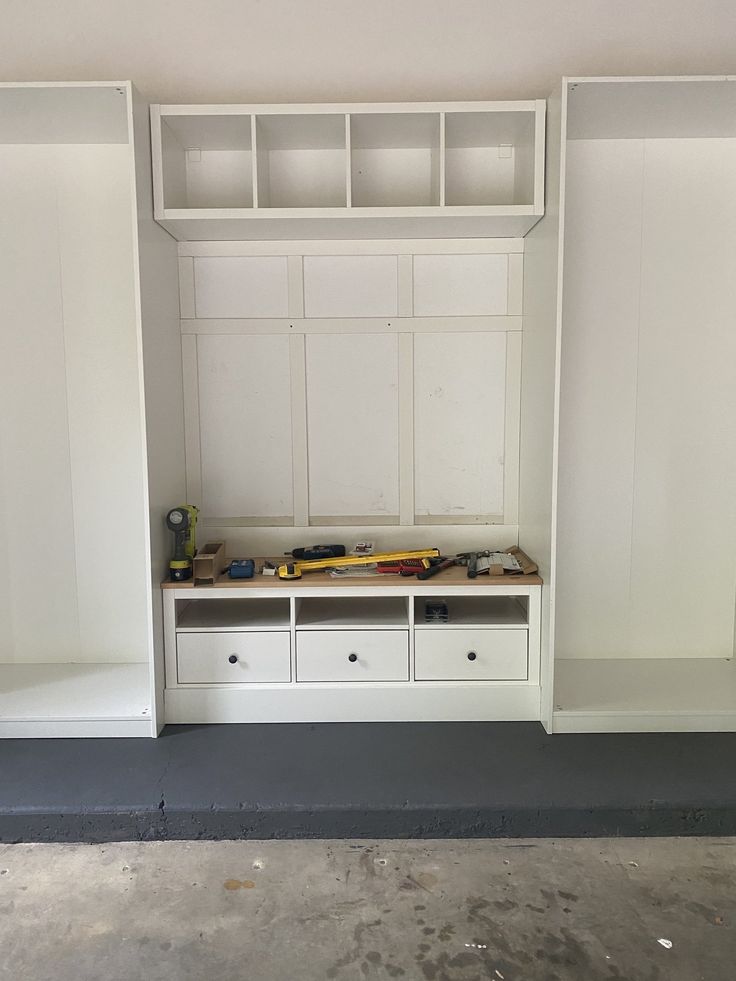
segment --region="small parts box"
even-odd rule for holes
[[[193,562],[193,576],[195,585],[201,585],[214,584],[226,565],[225,556],[225,542],[211,542],[202,546],[194,557]]]
[[[425,600],[425,622],[430,623],[436,622],[441,623],[447,623],[449,620],[449,612],[447,603],[442,600]]]

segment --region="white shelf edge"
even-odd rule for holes
[[[529,627],[528,622],[509,623],[467,622],[442,622],[432,623],[422,622],[420,623],[415,621],[414,630],[444,630],[449,629],[490,630],[509,629],[514,630],[523,629],[528,631]]]
[[[304,217],[314,218],[318,217],[334,219],[351,218],[374,218],[378,219],[416,217],[542,217],[545,212],[530,205],[464,205],[385,207],[376,206],[273,208],[260,207],[238,208],[166,208],[156,215],[157,220],[258,219]]]
[[[176,627],[176,634],[201,633],[231,633],[254,632],[289,632],[291,626],[289,621],[279,625],[270,624],[266,625],[262,624],[251,624],[235,625],[229,624],[225,626],[194,626]]]
[[[699,710],[690,712],[680,711],[658,711],[654,712],[636,711],[559,711],[553,711],[551,732],[556,733],[656,732],[701,732],[736,731],[736,712],[710,712]]]
[[[359,621],[347,623],[316,623],[302,624],[297,621],[295,627],[297,634],[302,631],[326,631],[330,630],[339,631],[358,631],[358,630],[375,632],[388,631],[409,631],[409,626],[408,621],[404,623],[368,623],[364,621]]]
[[[203,115],[339,115],[424,114],[437,114],[443,112],[527,112],[533,115],[540,100],[501,100],[497,101],[443,102],[431,103],[427,102],[411,103],[388,102],[384,103],[348,103],[240,104],[154,104],[162,116],[184,115],[188,116]]]

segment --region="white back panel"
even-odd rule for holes
[[[288,335],[211,335],[197,337],[202,479],[202,504],[205,516],[236,516],[280,517],[292,515],[291,415]]]
[[[194,264],[196,316],[202,318],[271,318],[288,316],[288,292],[287,261],[286,257],[250,257],[228,256],[224,257],[195,257]]]
[[[128,144],[128,131],[125,94],[123,88],[110,84],[97,85],[52,83],[48,86],[32,84],[7,84],[0,88],[0,142],[7,144],[92,144],[113,143]]]
[[[722,139],[578,141],[568,144],[566,263],[560,418],[557,603],[557,655],[564,657],[733,657],[736,584],[736,392],[733,369],[736,358],[736,333],[733,329],[736,288],[731,266],[736,239],[736,141]],[[709,580],[694,585],[702,559]]]
[[[440,200],[439,187],[439,153],[428,148],[393,148],[387,149],[365,148],[354,148],[351,153],[352,175],[352,204],[357,207],[422,207],[437,206]]]
[[[417,516],[437,515],[454,516],[503,515],[505,386],[506,370],[506,336],[502,333],[417,334],[414,339],[415,496]]]
[[[700,78],[663,79],[651,78],[606,80],[594,79],[569,82],[568,134],[570,139],[599,139],[736,137],[736,94],[732,80]]]
[[[127,145],[62,145],[4,149],[12,179],[4,185],[9,197],[2,205],[13,235],[4,254],[3,274],[7,273],[7,335],[3,363],[9,373],[3,389],[4,416],[12,425],[2,439],[6,482],[4,515],[10,524],[7,540],[14,650],[4,655],[30,661],[144,661],[148,659],[147,523],[144,502],[143,436],[135,303],[131,200],[131,157]],[[41,605],[35,580],[20,574],[32,557],[50,556]],[[21,202],[21,214],[14,215],[15,201]]]
[[[384,317],[396,316],[398,311],[398,261],[396,256],[305,256],[303,260],[304,266],[304,284],[305,316],[315,318]]]
[[[309,478],[310,516],[334,516],[397,517],[399,508],[398,491],[398,339],[396,335],[310,335],[306,339]]]
[[[259,154],[259,189],[259,207],[288,208],[309,206],[314,207],[345,207],[347,203],[346,158],[345,150],[325,149],[275,149],[267,154],[267,167],[263,167],[264,153]],[[268,179],[267,185],[261,176]]]
[[[508,275],[508,259],[506,255],[414,255],[414,313],[416,317],[435,316],[503,315],[507,313]]]
[[[572,142],[567,148],[565,239],[565,277],[561,369],[556,618],[556,652],[560,657],[625,657],[630,648],[629,588],[636,407],[643,144],[639,140]]]
[[[250,150],[201,150],[195,159],[186,158],[186,205],[190,208],[225,208],[252,207],[253,194],[252,183],[252,154]]]
[[[57,185],[69,424],[80,630],[80,660],[148,660],[147,524],[141,384],[135,294],[130,159],[129,147],[122,145],[59,147],[57,154]]]
[[[736,139],[649,140],[645,147],[642,286],[631,592],[634,653],[642,657],[734,657],[734,610],[736,595],[736,328]],[[707,583],[694,580],[707,568]]]
[[[0,146],[0,214],[0,304],[2,308],[2,357],[0,361],[0,624],[0,660],[67,660],[75,656],[79,646],[72,492],[70,471],[61,287],[56,222],[48,219],[56,213],[55,186],[46,176],[53,172],[55,147],[28,146]],[[29,565],[32,556],[51,559],[43,573],[43,603]]]

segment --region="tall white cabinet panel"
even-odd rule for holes
[[[3,355],[0,366],[0,608],[4,628],[0,645],[0,736],[156,735],[163,722],[156,670],[163,657],[163,639],[152,582],[161,580],[165,560],[160,549],[163,497],[184,495],[181,383],[163,373],[155,380],[165,402],[176,410],[147,413],[144,377],[154,363],[181,364],[175,290],[176,246],[152,221],[147,131],[140,123],[145,112],[129,83],[0,84],[0,159],[3,175],[0,191],[0,304],[3,310]],[[149,276],[152,267],[159,298],[152,298]],[[167,447],[165,459],[155,451],[163,441]]]
[[[548,189],[556,199],[528,243],[526,296],[539,284],[549,313],[530,318],[531,337],[552,336],[556,355],[541,383],[536,358],[542,342],[526,346],[521,377],[533,380],[538,391],[555,392],[544,413],[522,412],[522,462],[551,417],[554,456],[542,484],[552,488],[533,514],[523,506],[530,488],[522,490],[520,545],[534,539],[540,516],[548,517],[551,533],[550,569],[545,588],[551,637],[543,643],[544,721],[554,731],[677,730],[736,730],[736,388],[734,384],[736,283],[732,272],[736,230],[736,83],[726,78],[563,80],[560,118],[561,178]],[[535,391],[527,389],[521,404],[535,406]]]

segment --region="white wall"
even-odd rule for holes
[[[731,0],[651,0],[623,5],[606,0],[526,0],[522,4],[501,0],[341,0],[213,0],[209,3],[181,0],[177,4],[139,0],[66,0],[62,5],[43,0],[5,0],[0,38],[0,78],[7,80],[132,78],[152,102],[429,100],[545,97],[562,75],[733,73],[736,69],[733,42],[736,31],[736,7]]]

